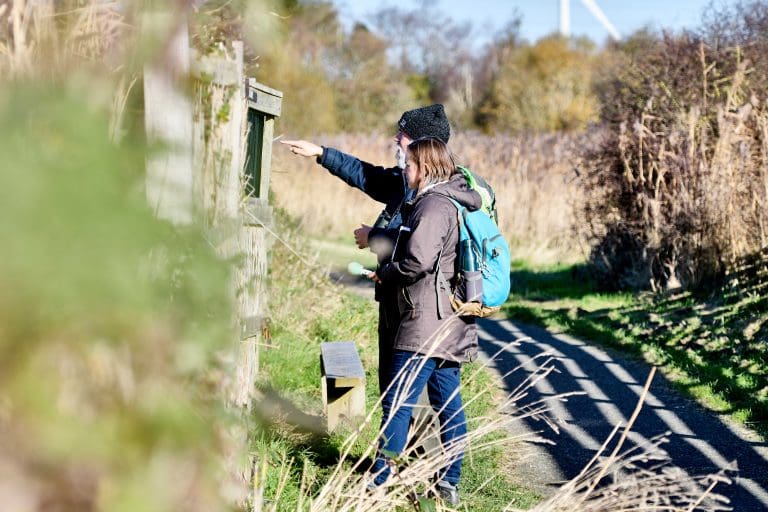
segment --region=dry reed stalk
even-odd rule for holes
[[[0,38],[0,74],[7,78],[44,75],[49,76],[69,72],[87,63],[102,62],[109,69],[116,69],[125,59],[118,58],[120,43],[131,33],[125,21],[125,4],[117,1],[90,0],[83,2],[59,2],[52,0],[11,0],[0,12]]]
[[[678,59],[691,59],[695,48],[700,73],[692,73],[675,86],[680,90],[650,89],[643,108],[626,106],[614,133],[606,132],[605,140],[586,158],[591,169],[584,182],[586,194],[579,217],[594,247],[591,260],[604,276],[606,284],[657,289],[711,284],[738,259],[757,252],[768,242],[765,231],[765,208],[768,202],[766,182],[768,150],[765,140],[768,115],[761,85],[754,82],[748,59],[741,59],[739,49],[718,53],[702,43],[693,48],[689,42],[666,41],[669,51],[679,51]],[[664,66],[655,66],[648,83],[675,82],[670,77],[652,75]]]
[[[130,77],[124,75],[120,77],[115,88],[110,109],[110,123],[109,130],[110,138],[113,142],[118,143],[122,140],[125,134],[124,124],[126,108],[131,91],[138,81],[138,77]]]

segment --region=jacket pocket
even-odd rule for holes
[[[409,318],[414,319],[418,317],[421,309],[421,303],[419,293],[420,291],[419,282],[412,285],[400,288],[398,295],[398,304],[401,316],[401,318]]]
[[[438,273],[435,276],[435,295],[436,307],[438,314],[438,318],[441,319],[451,316],[453,314],[452,301],[452,292],[450,283],[445,279],[440,279]]]

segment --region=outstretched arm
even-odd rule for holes
[[[364,162],[353,156],[329,147],[322,147],[314,143],[302,140],[286,140],[280,142],[287,147],[292,153],[306,157],[315,157],[318,163],[351,186],[359,189],[375,200],[386,204],[399,203],[405,192],[405,188],[400,168],[386,168]]]

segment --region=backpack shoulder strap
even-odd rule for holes
[[[443,274],[440,265],[440,261],[446,245],[443,245],[440,250],[434,267],[435,279],[435,291],[437,299],[437,310],[438,318],[443,319],[443,312],[444,297],[440,290],[446,290],[450,293],[452,293],[450,284]],[[459,230],[459,237],[462,241],[465,235],[469,236],[465,226],[462,213],[466,213],[466,208],[449,196],[438,192],[434,192],[435,195],[441,196],[449,200],[457,208],[457,219]]]

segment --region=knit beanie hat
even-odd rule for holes
[[[447,144],[450,136],[450,126],[442,104],[435,104],[411,110],[403,113],[398,123],[398,129],[414,140],[428,136],[435,137]]]

